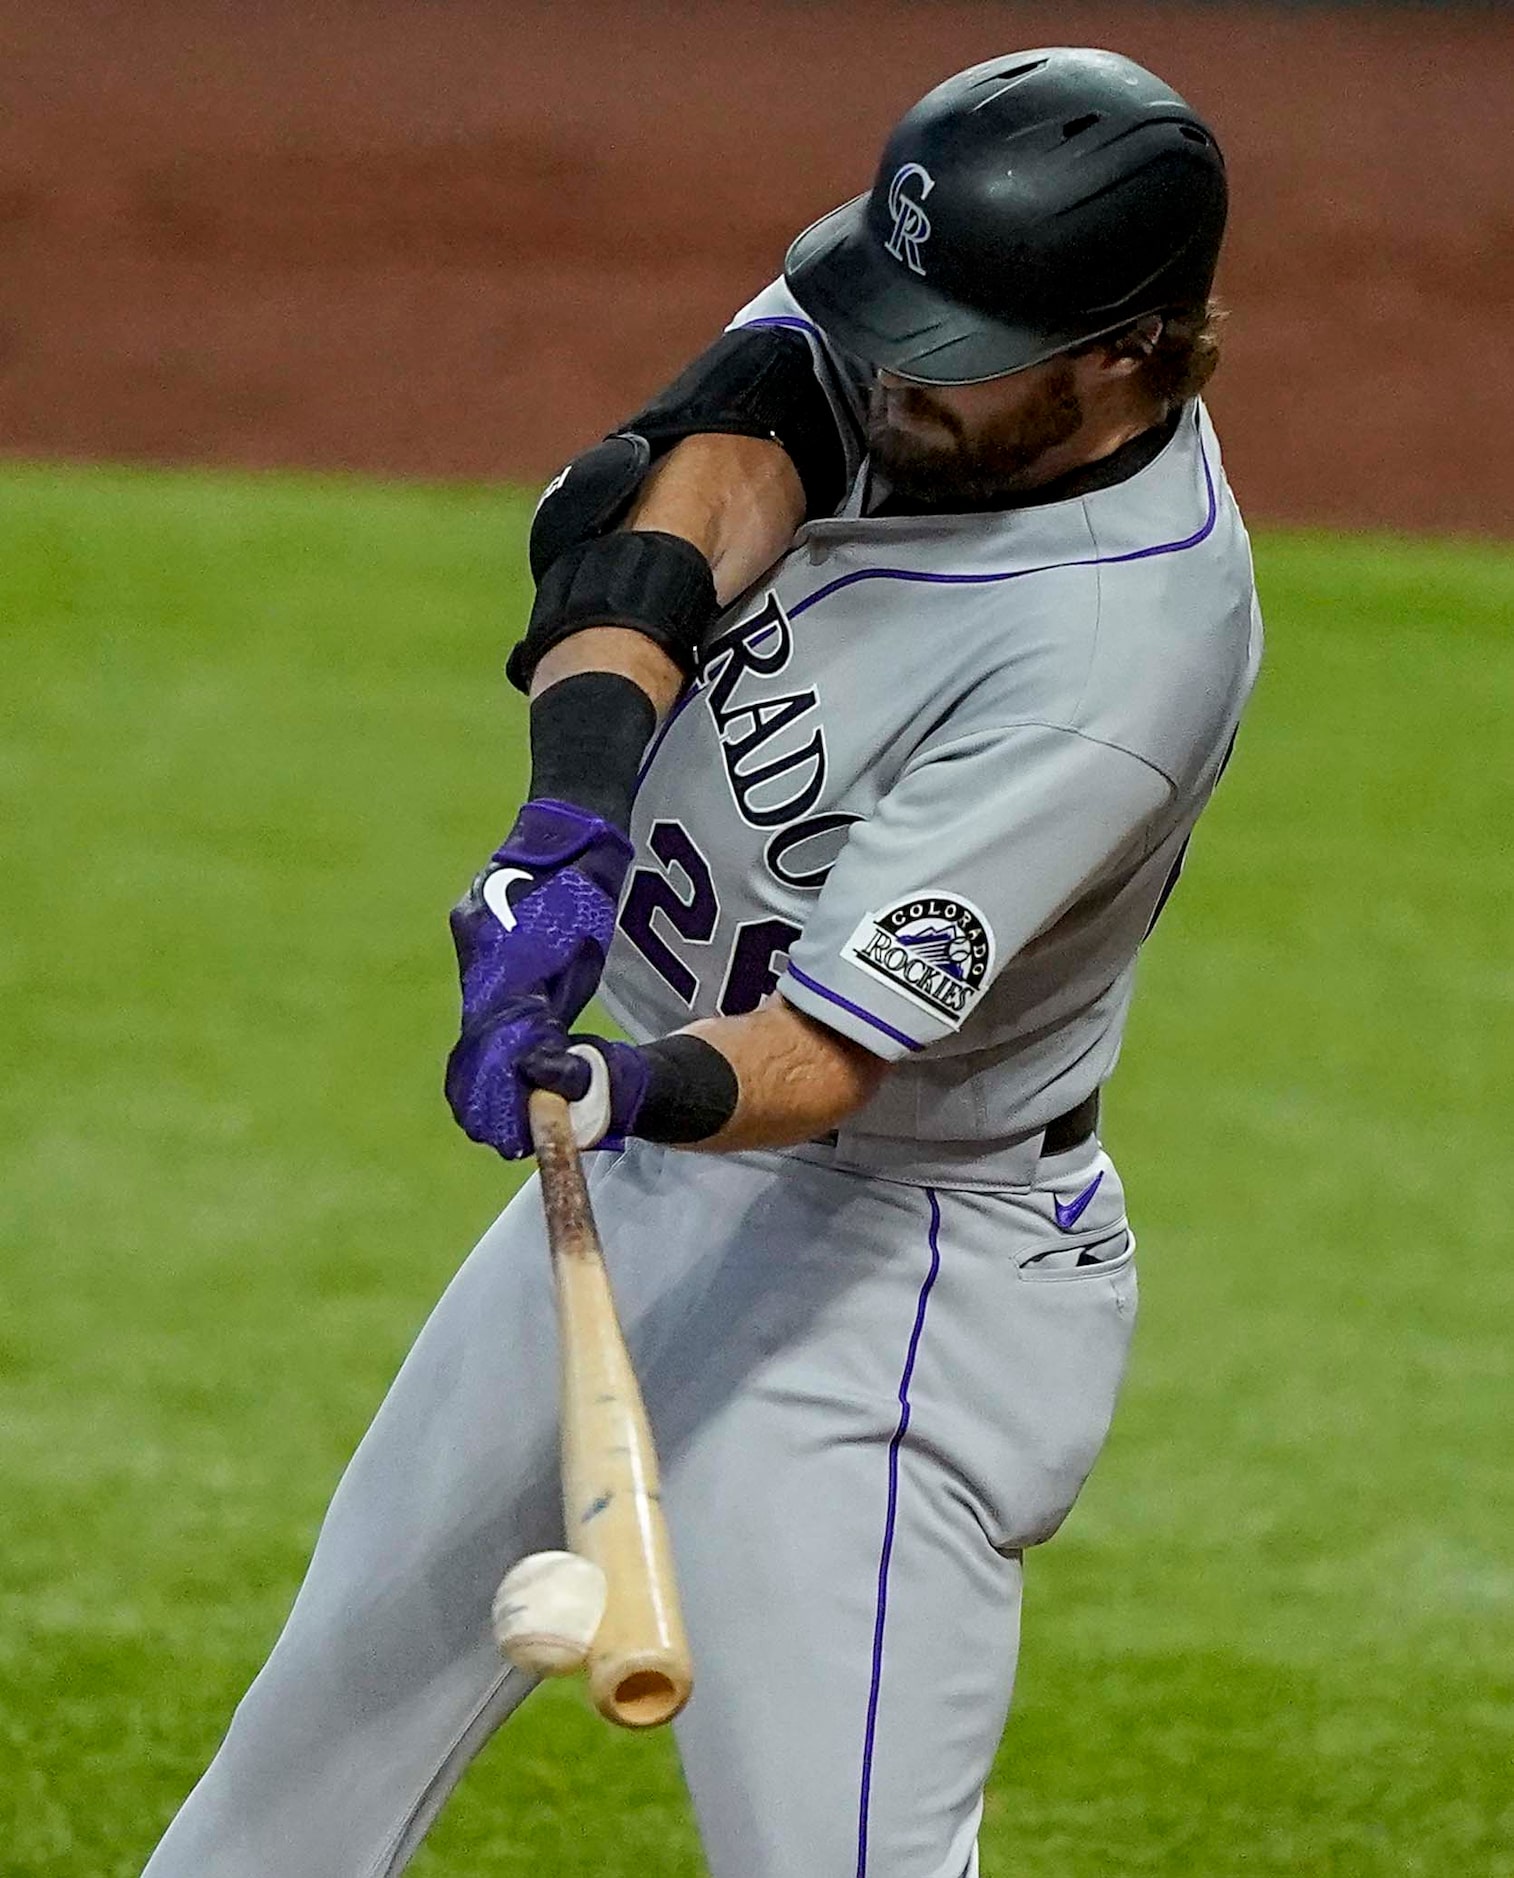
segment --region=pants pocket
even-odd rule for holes
[[[1123,1224],[1099,1238],[1041,1248],[1030,1253],[1017,1263],[1017,1275],[1022,1280],[1035,1283],[1078,1282],[1111,1276],[1126,1269],[1135,1259],[1135,1234]]]

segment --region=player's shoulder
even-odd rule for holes
[[[1247,614],[1254,593],[1249,548],[1207,415],[1197,401],[1184,409],[1164,447],[1137,472],[1116,483],[1040,504],[960,515],[862,513],[858,490],[841,517],[807,524],[796,539],[797,556],[811,569],[824,568],[824,589],[865,608],[871,636],[886,629],[929,636],[939,648],[943,680],[999,689],[1069,690],[1065,710],[1103,681],[1115,686],[1126,659],[1146,654],[1161,664],[1169,642],[1230,657],[1237,614]]]
[[[1034,724],[1095,739],[1135,754],[1179,783],[1205,762],[1217,738],[1228,738],[1255,671],[1260,637],[1249,546],[1207,413],[1197,402],[1185,408],[1166,445],[1142,469],[1120,482],[1065,499],[987,515],[952,518],[880,518],[881,540],[864,533],[847,545],[859,559],[859,579],[894,577],[908,583],[910,624],[936,647],[943,709],[936,736]]]
[[[1178,779],[1204,763],[1217,737],[1228,741],[1255,676],[1261,648],[1260,625],[1249,539],[1224,470],[1215,431],[1201,402],[1186,408],[1168,449],[1140,477],[1087,498],[1085,505],[1098,587],[1084,679],[1072,722],[1082,733],[1120,744]]]
[[[1006,539],[1016,531],[1028,567],[1018,595],[1005,582],[1004,620],[1035,593],[1041,605],[1061,614],[1069,657],[1089,659],[1088,686],[1124,687],[1128,666],[1144,662],[1160,667],[1189,648],[1188,657],[1229,661],[1243,645],[1255,591],[1248,537],[1224,471],[1214,428],[1201,402],[1184,408],[1165,446],[1137,474],[1066,501],[1022,512],[1031,525],[1016,530],[1017,515],[1006,516]]]

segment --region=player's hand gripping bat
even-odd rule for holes
[[[535,1674],[566,1674],[586,1663],[591,1700],[606,1719],[629,1728],[657,1727],[678,1713],[692,1690],[692,1663],[680,1611],[668,1534],[660,1504],[657,1460],[640,1392],[619,1325],[565,1100],[542,1089],[530,1094],[530,1122],[538,1163],[558,1305],[561,1376],[561,1452],[565,1530],[574,1551],[536,1554],[520,1561],[504,1578],[494,1603],[494,1635],[511,1661]]]

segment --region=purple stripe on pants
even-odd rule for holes
[[[934,1189],[925,1188],[930,1208],[929,1236],[930,1266],[920,1290],[898,1393],[900,1415],[889,1447],[887,1507],[879,1566],[871,1677],[861,1772],[856,1878],[867,1878],[869,1814],[877,1717],[880,1697],[889,1578],[896,1523],[899,1479],[899,1452],[911,1419],[909,1391],[930,1297],[940,1267],[939,1234],[941,1219],[939,1199]]]

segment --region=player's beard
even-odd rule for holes
[[[1085,415],[1072,363],[1058,360],[1033,396],[1004,418],[969,435],[959,417],[933,397],[929,387],[897,383],[886,392],[875,383],[871,397],[867,432],[871,457],[896,494],[911,504],[934,510],[968,510],[1008,505],[1046,479],[1035,471],[1047,452],[1067,442],[1082,426]],[[889,421],[890,405],[902,415],[930,422],[928,434]]]

